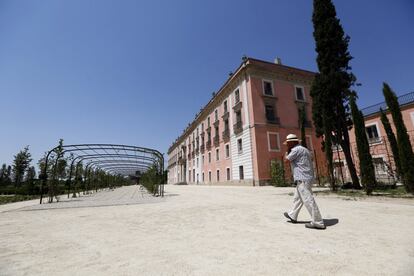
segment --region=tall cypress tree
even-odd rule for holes
[[[303,147],[307,147],[306,138],[306,133],[305,129],[306,119],[305,107],[303,106],[298,110],[299,114],[300,125],[301,135],[301,144]]]
[[[316,43],[317,61],[319,73],[315,78],[311,90],[311,95],[313,99],[313,119],[316,130],[317,136],[323,136],[325,153],[328,161],[328,167],[332,174],[333,167],[332,158],[332,149],[327,148],[334,143],[340,144],[344,154],[352,180],[354,186],[359,188],[359,181],[352,158],[348,132],[352,124],[349,102],[351,96],[355,94],[350,88],[355,84],[356,79],[350,70],[349,62],[352,58],[348,51],[349,37],[345,35],[339,20],[336,16],[335,8],[331,0],[313,0],[314,7],[312,19],[314,27],[314,38]]]
[[[403,120],[397,97],[388,84],[384,82],[383,87],[383,92],[386,102],[391,113],[396,130],[398,143],[398,149],[400,161],[401,169],[402,180],[408,193],[409,192],[414,193],[414,155],[412,147],[409,138],[406,127]]]
[[[387,116],[386,116],[385,112],[381,109],[380,108],[381,117],[381,121],[385,130],[391,149],[393,156],[394,162],[395,162],[397,178],[400,178],[402,170],[401,169],[401,165],[399,155],[397,140],[396,139]]]
[[[376,181],[375,176],[375,172],[372,160],[372,157],[370,153],[370,149],[367,136],[365,130],[364,118],[362,112],[358,108],[356,103],[354,97],[351,97],[350,102],[351,110],[354,126],[354,131],[356,139],[357,145],[358,155],[360,162],[360,169],[361,181],[362,185],[365,189],[367,194],[370,195],[374,189]]]

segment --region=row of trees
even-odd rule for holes
[[[352,58],[348,50],[350,38],[344,32],[339,20],[336,15],[336,10],[331,0],[313,0],[314,7],[312,19],[314,29],[313,33],[316,45],[318,71],[311,88],[313,120],[317,136],[323,139],[322,146],[326,156],[331,186],[333,190],[337,189],[333,172],[333,158],[332,145],[339,144],[343,151],[351,178],[353,187],[359,188],[360,184],[351,153],[349,138],[349,131],[353,125],[357,142],[358,157],[360,161],[361,184],[366,190],[367,194],[371,193],[375,186],[375,173],[365,131],[364,118],[356,103],[357,94],[354,89],[358,84],[349,64]],[[396,95],[388,85],[384,83],[383,93],[393,119],[397,134],[397,140],[384,113],[382,120],[388,136],[399,174],[408,192],[414,192],[414,156],[405,125],[404,124]]]
[[[36,173],[36,168],[31,165],[32,159],[28,146],[17,153],[14,157],[12,165],[3,164],[0,170],[0,194],[40,195],[41,193],[49,195],[49,201],[53,201],[54,197],[59,194],[65,193],[71,190],[74,197],[81,192],[85,193],[89,190],[95,190],[108,187],[113,188],[117,186],[130,185],[131,180],[122,176],[109,174],[105,171],[92,169],[86,167],[80,162],[72,169],[71,176],[69,180],[70,167],[69,163],[73,159],[73,155],[65,157],[63,149],[63,141],[61,138],[59,145],[49,158],[46,170],[47,178],[46,185],[42,187],[43,191],[41,189],[42,182],[45,177],[44,173],[46,162],[45,163],[47,152],[38,162],[38,173]]]

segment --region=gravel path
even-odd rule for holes
[[[47,198],[44,199],[45,204],[37,204],[23,207],[18,210],[21,211],[42,210],[51,209],[79,208],[92,207],[114,206],[121,205],[128,205],[159,202],[165,199],[158,197],[154,197],[136,186],[127,186],[129,187],[118,188],[113,190],[109,189],[95,193],[93,190],[90,194],[83,195],[81,192],[81,196],[74,198],[67,198],[67,195],[60,196],[59,202],[54,201],[53,203],[49,204],[47,202]]]
[[[303,224],[287,223],[282,214],[291,205],[293,188],[247,187],[172,186],[167,186],[165,199],[156,198],[146,199],[136,192],[137,187],[126,187],[85,197],[80,201],[54,203],[42,211],[36,201],[0,206],[0,275],[414,275],[414,201],[360,199],[356,200],[346,200],[332,196],[317,196],[317,202],[329,227],[324,231],[306,229]],[[310,219],[304,208],[300,216],[301,221]],[[61,207],[49,208],[53,205]]]

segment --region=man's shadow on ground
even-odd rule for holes
[[[335,218],[331,219],[323,219],[325,226],[328,227],[335,225],[339,223],[339,220]],[[287,222],[289,222],[295,224],[304,224],[312,222],[310,221],[302,221],[292,222],[288,220]]]

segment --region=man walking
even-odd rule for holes
[[[296,186],[293,202],[293,209],[289,212],[285,212],[284,216],[289,219],[293,223],[297,223],[297,217],[304,204],[311,216],[312,220],[310,223],[306,223],[304,227],[315,229],[326,229],[318,207],[313,196],[311,187],[314,176],[310,151],[299,144],[299,140],[295,134],[289,134],[286,138],[285,144],[288,146],[288,152],[286,152],[285,159],[289,161],[292,165],[293,175]]]

